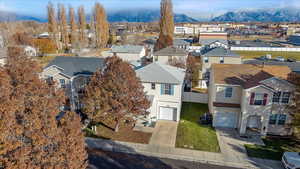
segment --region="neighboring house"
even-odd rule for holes
[[[82,107],[80,101],[80,97],[82,93],[84,88],[88,83],[90,78],[98,69],[102,69],[104,66],[104,59],[102,58],[70,57],[58,56],[46,66],[41,74],[41,78],[45,79],[48,82],[56,82],[57,87],[65,89],[66,95],[69,101],[70,107],[72,110],[79,111]]]
[[[184,70],[179,68],[163,64],[156,62],[153,63],[148,65],[144,67],[137,70],[136,71],[137,76],[139,77],[144,87],[144,91],[145,91],[148,97],[151,102],[151,106],[149,109],[150,114],[149,115],[149,119],[152,119],[153,121],[160,120],[164,120],[179,121],[180,117],[183,90],[183,86],[185,74]]]
[[[178,48],[179,48],[183,49],[188,50],[190,46],[190,43],[183,39],[174,39],[173,42],[173,47]]]
[[[236,128],[241,135],[265,135],[269,134],[274,135],[288,135],[292,134],[292,130],[289,125],[291,122],[288,105],[293,101],[292,94],[295,90],[295,86],[287,81],[288,76],[292,71],[286,66],[262,66],[238,64],[214,64],[212,66],[210,83],[209,88],[209,108],[210,112],[213,116],[213,126],[217,127]]]
[[[272,65],[287,66],[294,72],[300,74],[300,62],[293,62],[281,61],[277,61],[274,59],[261,60],[257,59],[253,59],[251,60],[247,60],[243,61],[243,64],[247,64],[262,65]]]
[[[201,57],[202,67],[200,75],[200,80],[201,88],[207,88],[207,84],[209,80],[210,71],[212,63],[213,64],[240,64],[242,63],[242,59],[241,56],[230,50],[226,48],[220,47],[213,47],[215,48],[205,47],[201,52]]]
[[[210,48],[217,47],[229,48],[229,45],[227,40],[223,39],[199,39],[199,44],[203,47],[209,46]]]
[[[163,64],[167,64],[173,60],[174,59],[176,59],[184,62],[185,63],[188,56],[188,52],[185,50],[180,48],[172,47],[168,47],[163,49],[162,49],[154,53],[153,62],[158,62]]]
[[[144,56],[145,58],[146,52],[146,48],[145,50],[144,46],[131,45],[127,45],[119,46],[114,45],[111,49],[111,55],[115,55],[121,58],[122,60],[130,62],[136,61],[140,61]]]

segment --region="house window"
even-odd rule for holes
[[[278,120],[277,124],[280,125],[284,125],[286,121],[287,116],[283,114],[281,114],[278,116]]]
[[[161,87],[161,94],[164,95],[174,95],[174,85],[168,84],[162,84]]]
[[[66,87],[65,80],[66,79],[60,79],[59,82],[60,80],[61,88],[65,88]]]
[[[280,102],[281,92],[275,92],[273,95],[273,103],[279,103]]]
[[[282,97],[281,103],[288,104],[289,102],[291,93],[289,92],[283,92]]]
[[[262,105],[266,105],[267,101],[268,94],[258,93],[251,93],[250,104],[251,105],[256,105],[260,106]]]
[[[278,115],[277,114],[273,114],[270,116],[269,123],[269,124],[274,125],[276,124],[277,119]]]
[[[207,63],[208,63],[209,60],[208,57],[204,57],[204,62]]]
[[[231,98],[232,96],[233,88],[231,87],[226,87],[225,90],[225,98]]]
[[[221,64],[224,63],[224,57],[220,57],[220,62]]]
[[[255,94],[254,105],[263,105],[264,98],[264,94],[257,93]]]
[[[274,125],[285,125],[287,117],[287,115],[283,114],[272,114],[270,117],[269,124]]]
[[[155,90],[156,85],[154,84],[156,83],[151,83],[151,89],[154,90]]]

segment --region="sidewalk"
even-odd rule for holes
[[[238,163],[224,158],[224,156],[220,153],[215,153],[199,151],[185,149],[159,146],[142,144],[129,143],[107,140],[90,138],[86,138],[86,143],[88,148],[95,149],[100,149],[106,151],[118,152],[134,154],[139,154],[161,158],[166,158],[173,159],[190,161],[217,165],[224,166],[249,169],[256,169],[261,167],[257,167],[253,160],[245,161],[241,162],[243,163]]]

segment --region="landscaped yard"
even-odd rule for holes
[[[220,152],[220,150],[217,139],[216,132],[212,127],[204,125],[201,125],[197,122],[202,114],[209,112],[207,104],[189,103],[183,103],[182,108],[181,115],[181,119],[178,127],[177,134],[176,143],[176,147],[192,149],[204,151],[215,152]]]
[[[236,53],[242,56],[243,59],[251,59],[258,58],[262,56],[266,56],[267,54],[271,54],[272,56],[272,58],[277,58],[275,57],[281,56],[285,58],[290,58],[298,60],[300,60],[300,52],[276,52],[260,51],[233,51]]]
[[[282,156],[284,152],[300,152],[300,142],[295,141],[295,139],[280,139],[276,138],[276,139],[267,138],[263,140],[266,146],[252,145],[245,145],[247,152],[250,157],[254,157],[267,159],[276,160],[281,160]]]
[[[105,126],[100,124],[97,128],[97,134],[95,133],[90,129],[86,129],[85,132],[86,136],[88,137],[92,137],[106,139],[114,140],[118,141],[129,142],[137,143],[148,144],[152,134],[138,131],[133,131],[132,126],[133,121],[129,124],[124,124],[126,123],[121,124],[118,132],[114,132],[113,130],[113,126],[114,126],[113,122],[106,122]]]

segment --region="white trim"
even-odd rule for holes
[[[245,89],[243,90],[249,91],[256,88],[261,87],[262,87],[269,90],[273,92],[277,90],[275,90],[265,85],[261,84],[258,85],[247,89]]]

